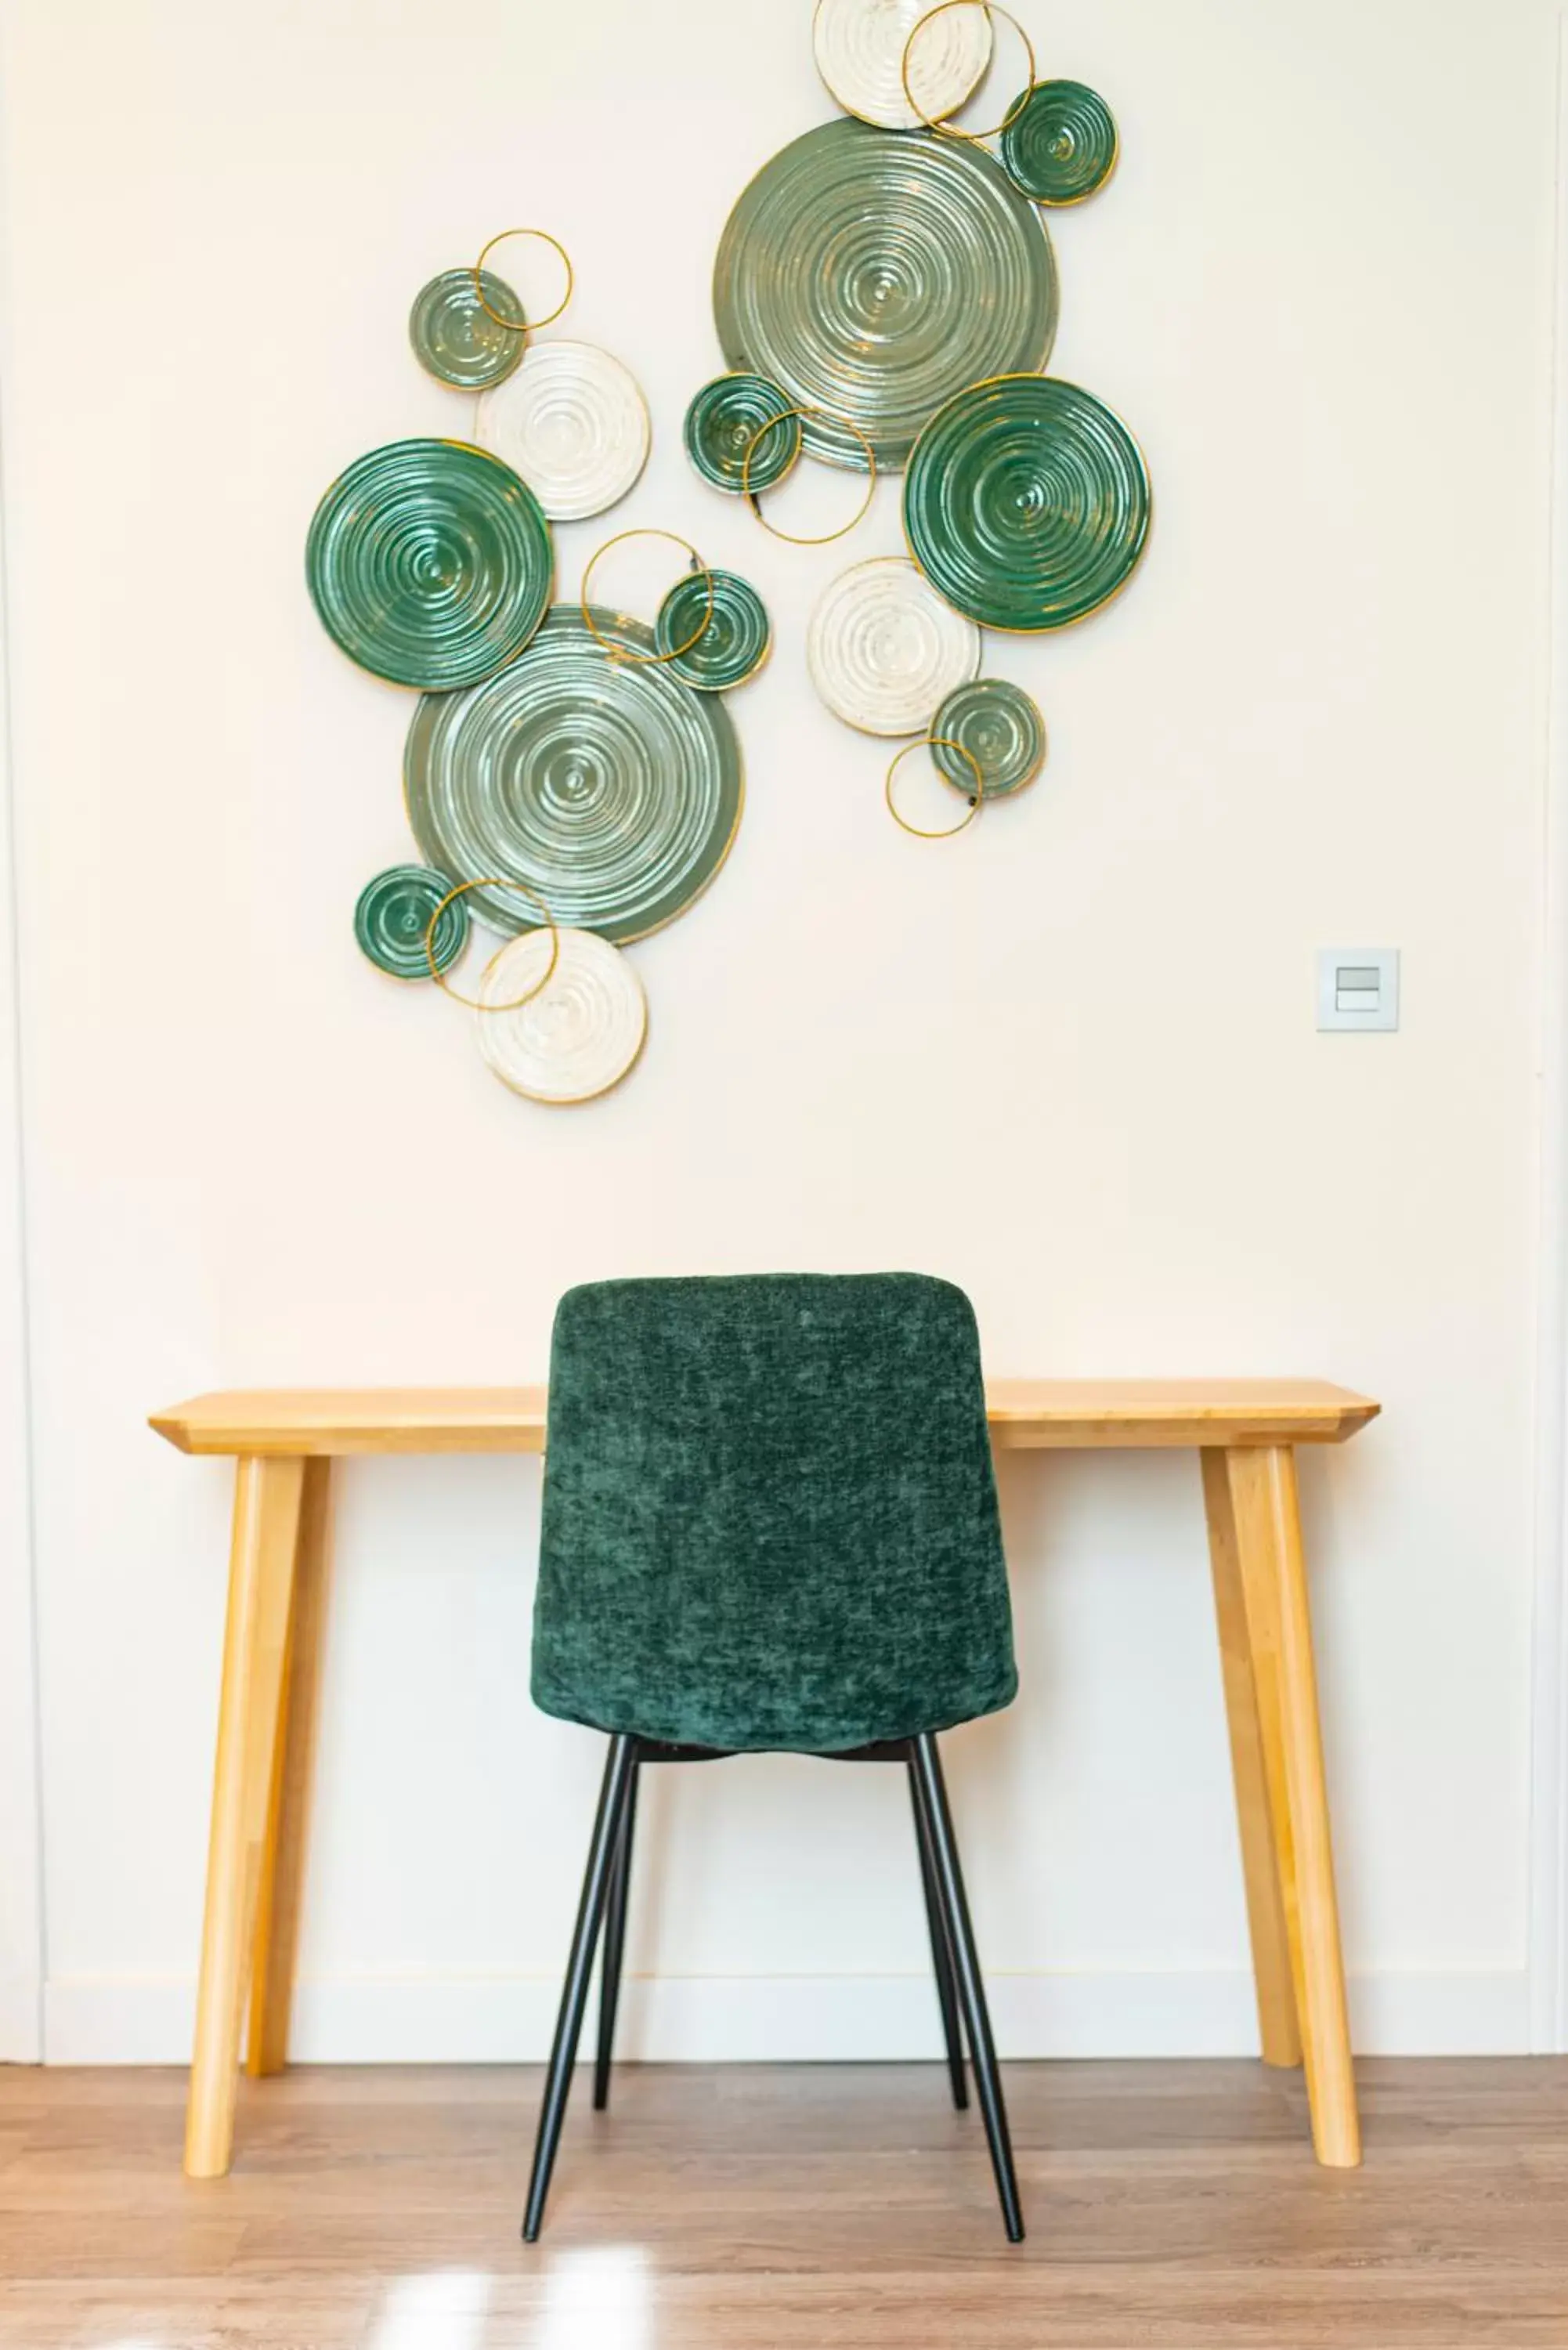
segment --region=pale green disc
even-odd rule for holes
[[[609,646],[647,656],[657,650],[646,625],[595,606],[596,639],[576,606],[556,605],[519,659],[471,691],[424,696],[411,723],[405,756],[405,798],[412,831],[428,863],[457,880],[517,881],[544,900],[555,920],[623,943],[659,928],[684,910],[722,865],[743,804],[742,762],[736,733],[720,696],[686,685],[659,660],[612,659]],[[502,888],[474,889],[466,899],[477,922],[507,935],[539,926],[538,906]]]
[[[804,134],[766,163],[736,202],[720,244],[713,277],[714,317],[727,364],[778,383],[792,404],[826,412],[802,418],[805,444],[814,456],[864,472],[867,453],[854,435],[827,420],[843,418],[868,437],[879,468],[900,469],[925,421],[952,395],[982,378],[1045,365],[1059,315],[1056,269],[1043,219],[987,151],[970,141],[839,119]]]

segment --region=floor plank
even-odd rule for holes
[[[309,2068],[243,2086],[234,2170],[226,2180],[192,2185],[180,2175],[184,2078],[179,2072],[0,2070],[0,2342],[8,2350],[1486,2350],[1486,2345],[1568,2345],[1568,2060],[1383,2061],[1359,2067],[1367,2160],[1359,2173],[1324,2172],[1310,2159],[1301,2078],[1243,2063],[1012,2064],[1006,2075],[1029,2237],[1011,2249],[1002,2234],[978,2115],[953,2113],[937,2066],[622,2067],[610,2115],[595,2116],[578,2083],[540,2247],[516,2237],[540,2081],[536,2068]]]

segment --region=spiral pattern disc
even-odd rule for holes
[[[590,631],[576,607],[556,606],[520,660],[468,693],[425,697],[414,714],[405,754],[405,798],[413,833],[427,861],[458,879],[514,879],[543,897],[556,920],[625,942],[669,922],[690,904],[722,865],[741,816],[742,785],[739,744],[723,703],[670,675],[670,665],[615,660]],[[507,935],[537,924],[537,911],[504,889],[474,889],[467,899],[476,921]],[[604,639],[646,654],[656,650],[644,624],[595,607],[592,617]]]
[[[909,84],[920,105],[911,105],[902,79],[906,47],[931,0],[817,0],[813,26],[813,45],[817,69],[827,89],[846,112],[876,126],[910,130],[956,112],[978,85],[989,64],[993,42],[989,15],[982,7],[949,9],[923,31],[909,57]]]
[[[830,584],[814,610],[807,633],[807,666],[815,691],[833,713],[865,733],[898,736],[924,731],[945,697],[977,671],[981,655],[980,631],[936,597],[910,561],[878,557],[854,567]]]
[[[655,622],[655,640],[661,653],[683,647],[668,664],[674,675],[701,691],[720,691],[741,684],[760,667],[769,650],[771,630],[767,611],[758,593],[746,580],[729,571],[711,572],[711,606],[709,602],[709,575],[691,573],[676,583],[665,598]]]
[[[569,340],[553,340],[531,347],[514,376],[482,397],[478,411],[476,438],[530,484],[548,518],[560,521],[582,519],[610,507],[635,484],[646,463],[652,435],[649,413],[637,380],[617,359],[597,346]]]
[[[758,493],[778,484],[797,458],[801,442],[801,420],[784,414],[792,405],[782,389],[763,376],[740,371],[721,376],[702,388],[689,405],[683,427],[684,446],[694,468],[710,484],[732,494]],[[780,420],[771,430],[763,430],[774,417]]]
[[[773,157],[743,192],[728,220],[716,257],[713,286],[715,321],[727,364],[775,380],[794,405],[815,407],[860,428],[873,445],[878,468],[901,468],[922,425],[950,396],[983,377],[1044,366],[1055,334],[1059,286],[1043,219],[987,151],[975,145],[929,133],[900,133],[842,119],[814,129]],[[867,453],[852,434],[816,415],[803,420],[804,442],[814,456],[863,473]]]
[[[472,269],[457,267],[441,273],[421,288],[411,308],[409,331],[411,346],[421,364],[435,379],[456,389],[481,390],[512,375],[523,359],[526,336],[504,326],[487,311],[476,290]],[[504,281],[488,271],[482,273],[483,291],[491,307],[507,317],[523,317],[516,296]]]
[[[513,1091],[546,1104],[578,1104],[605,1092],[627,1073],[639,1056],[646,1032],[647,1006],[640,983],[628,958],[600,937],[578,930],[562,929],[555,970],[541,987],[552,953],[550,932],[538,929],[514,939],[498,950],[483,973],[475,1001],[508,1008],[476,1012],[480,1050],[488,1066]]]
[[[1045,762],[1046,737],[1043,716],[1032,697],[1016,684],[1002,679],[979,679],[958,688],[941,702],[930,725],[932,760],[946,780],[970,798],[974,797],[976,768],[981,775],[982,797],[998,797],[1015,792],[1033,780]]]
[[[530,640],[546,608],[553,573],[553,546],[547,522],[532,491],[507,467],[480,449],[450,440],[410,439],[386,445],[357,460],[327,491],[309,526],[306,561],[308,589],[323,623],[342,650],[362,667],[392,681],[441,692],[473,683],[507,663]]]
[[[931,584],[956,609],[986,627],[1027,633],[1061,628],[1086,617],[1123,587],[1142,555],[1149,528],[1152,492],[1140,450],[1123,422],[1096,396],[1058,378],[1012,376],[971,387],[933,417],[915,448],[905,485],[904,528],[914,557]]]
[[[1081,202],[1103,186],[1115,168],[1119,149],[1116,121],[1102,98],[1083,84],[1065,78],[1035,84],[1000,137],[1000,153],[1008,173],[1024,194],[1042,203],[1062,207]]]
[[[430,979],[432,975],[426,942],[431,920],[454,886],[444,874],[417,864],[391,868],[374,877],[360,894],[354,913],[354,934],[363,952],[379,969],[401,980]],[[443,972],[459,958],[469,934],[466,901],[458,898],[443,908],[436,926],[433,949],[437,970]]]

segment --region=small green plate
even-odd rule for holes
[[[837,417],[870,440],[878,468],[901,468],[922,425],[947,399],[980,379],[1046,363],[1058,319],[1058,282],[1044,222],[988,151],[971,141],[839,119],[809,130],[767,161],[737,200],[715,255],[712,300],[719,338],[728,366],[758,373],[784,389],[790,404],[822,411],[803,419],[803,441],[810,454],[849,470],[867,470],[866,448]]]
[[[525,333],[501,324],[481,302],[471,267],[445,270],[421,288],[412,307],[409,325],[410,344],[421,365],[438,380],[459,390],[483,390],[510,377],[521,362],[527,339]],[[480,274],[483,291],[492,309],[520,319],[523,314],[516,296],[504,281],[487,271]]]
[[[464,692],[425,695],[410,728],[404,767],[405,801],[413,834],[427,862],[458,879],[497,881],[504,886],[472,889],[466,900],[476,923],[508,935],[539,926],[538,908],[504,887],[515,880],[543,898],[556,921],[626,943],[673,920],[696,898],[722,864],[740,818],[743,795],[740,744],[720,698],[695,691],[654,660],[653,632],[643,623],[593,607],[596,639],[576,605],[554,607],[525,652],[500,672]],[[641,658],[613,659],[609,645]]]
[[[802,433],[800,418],[784,414],[792,405],[785,393],[765,377],[737,371],[719,377],[698,391],[687,410],[683,431],[684,446],[694,468],[710,484],[732,494],[756,493],[775,485],[788,472],[799,455]],[[774,419],[779,420],[774,430],[764,430]]]
[[[421,865],[401,865],[379,873],[363,889],[355,908],[353,931],[363,953],[379,969],[400,981],[424,980],[432,977],[426,942],[431,922],[454,886],[445,874]],[[438,972],[446,972],[461,954],[470,931],[466,900],[459,897],[442,908],[432,944]]]
[[[386,445],[359,458],[327,489],[310,525],[306,556],[307,585],[321,620],[342,650],[360,666],[390,681],[431,691],[447,691],[474,683],[513,660],[533,636],[547,607],[553,574],[553,545],[548,524],[532,491],[501,461],[466,443],[442,439],[410,439]]]
[[[1118,158],[1118,136],[1116,122],[1104,99],[1085,85],[1066,78],[1034,84],[1010,117],[1000,140],[1001,160],[1012,179],[1023,193],[1042,204],[1056,207],[1075,205],[1097,192],[1110,177]]]
[[[916,444],[905,483],[904,524],[911,554],[931,585],[955,608],[986,628],[1030,633],[1064,628],[1088,616],[1124,586],[1144,552],[1153,501],[1142,453],[1126,425],[1096,396],[1062,379],[1012,374],[970,387],[933,417]]]
[[[1017,684],[1002,679],[979,679],[958,687],[940,706],[930,726],[933,761],[946,781],[972,800],[976,766],[981,775],[982,797],[999,797],[1020,790],[1039,774],[1046,756],[1046,735],[1043,717],[1033,699]],[[961,747],[957,752],[948,746],[956,742]]]
[[[661,653],[685,647],[666,663],[673,674],[701,691],[721,691],[742,684],[762,665],[769,650],[771,631],[767,611],[758,593],[747,581],[733,573],[716,569],[711,572],[711,607],[709,603],[709,575],[691,572],[676,583],[665,598],[655,622],[655,641]]]

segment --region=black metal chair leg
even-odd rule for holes
[[[969,2101],[951,1951],[944,1912],[938,1890],[932,1856],[930,1826],[927,1816],[921,1783],[911,1751],[909,1764],[909,1785],[933,1962],[953,2104],[960,2111],[967,2108]]]
[[[1022,2241],[1024,2232],[1004,2104],[987,2006],[940,1764],[933,1735],[922,1732],[914,1742],[915,1759],[931,1831],[937,1881],[952,1939],[959,1990],[973,2061],[977,2090],[986,2128],[1007,2235],[1011,2242]]]
[[[628,1779],[620,1833],[617,1845],[607,1904],[601,1966],[599,2007],[593,2103],[596,2111],[607,2108],[613,2043],[620,1987],[640,1763],[634,1758]]]
[[[537,2241],[572,2079],[596,1946],[597,1942],[634,1762],[635,1740],[628,1734],[615,1736],[607,1762],[550,2061],[523,2228],[524,2241]]]

